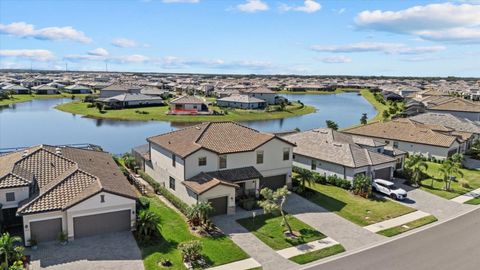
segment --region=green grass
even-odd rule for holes
[[[443,178],[439,170],[441,168],[442,164],[435,163],[431,162],[427,162],[428,166],[426,173],[429,177],[421,182],[421,189],[447,199],[451,199],[458,196],[469,192],[475,189],[480,188],[480,171],[476,170],[465,169],[461,169],[464,175],[463,177],[459,178],[458,177],[456,182],[451,182],[451,191],[444,190],[444,185]],[[460,183],[462,181],[467,182],[470,187],[463,187]],[[433,181],[433,187],[432,184],[432,179]]]
[[[185,122],[229,121],[249,121],[275,119],[279,119],[303,115],[315,112],[315,108],[311,106],[302,106],[296,102],[287,107],[285,111],[280,111],[268,112],[260,110],[249,110],[233,109],[225,110],[229,113],[225,115],[208,115],[204,116],[200,115],[167,115],[169,108],[168,106],[162,106],[138,108],[128,108],[120,110],[108,110],[104,113],[100,113],[97,108],[88,108],[86,103],[76,101],[57,105],[56,109],[66,112],[97,118],[144,121],[155,120],[162,121]],[[209,108],[219,111],[224,109],[216,107]],[[149,112],[146,114],[141,114],[134,111],[140,111]]]
[[[303,254],[299,255],[290,258],[288,259],[299,264],[304,264],[321,259],[327,257],[346,251],[342,245],[338,244],[333,246],[318,250]]]
[[[408,207],[388,199],[382,198],[377,198],[367,199],[353,194],[349,191],[333,186],[314,183],[311,188],[315,194],[306,197],[311,201],[339,215],[348,220],[361,226],[365,226],[400,216],[415,211],[415,209]]]
[[[34,99],[44,99],[65,98],[69,98],[73,95],[71,94],[65,93],[60,93],[62,94],[46,95],[41,95],[31,94],[33,95],[27,94],[14,95],[11,97],[13,98],[0,100],[0,106],[3,106],[18,103],[30,101]],[[88,94],[73,94],[77,98],[81,98],[86,96]]]
[[[372,119],[370,115],[370,117],[369,122],[373,122],[382,120],[382,116],[383,112],[384,111],[389,109],[389,106],[381,103],[376,100],[374,94],[370,91],[367,89],[362,89],[359,93],[376,109],[377,113]]]
[[[465,202],[465,204],[478,205],[480,204],[480,197],[476,197],[478,198],[469,199],[471,200]]]
[[[261,270],[264,268],[262,267],[257,267],[248,269],[246,270]]]
[[[391,237],[402,233],[411,230],[431,223],[437,221],[437,218],[431,215],[430,215],[411,222],[387,229],[377,232],[379,234],[384,236]],[[403,226],[408,226],[406,227]]]
[[[289,239],[284,236],[284,230],[285,232],[287,227],[281,226],[282,220],[282,216],[276,216],[269,214],[256,216],[254,221],[252,217],[237,220],[237,222],[251,232],[263,242],[275,250],[279,250],[325,238],[326,236],[289,214],[287,218],[294,232],[301,233],[296,239]]]
[[[191,234],[187,224],[183,217],[175,211],[167,206],[157,198],[149,198],[150,202],[150,210],[156,213],[160,218],[159,231],[162,235],[162,239],[156,241],[150,245],[146,246],[140,245],[146,270],[163,269],[157,265],[160,259],[169,259],[174,265],[168,269],[185,269],[182,262],[181,252],[176,248],[180,243],[191,240],[200,240],[203,246],[203,251],[202,253],[211,266],[215,266],[224,264],[248,258],[248,255],[241,249],[229,238],[225,236],[221,237],[198,237]]]

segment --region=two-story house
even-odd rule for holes
[[[216,214],[233,214],[235,210],[235,202],[237,197],[247,194],[258,195],[259,190],[264,187],[275,189],[286,185],[291,187],[292,152],[294,144],[273,134],[260,132],[233,122],[213,122],[201,124],[148,138],[149,146],[149,160],[145,165],[145,171],[157,181],[164,184],[171,192],[188,204],[194,204],[200,201],[210,202],[214,208]]]

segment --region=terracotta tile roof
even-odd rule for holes
[[[53,146],[43,145],[29,148],[23,151],[19,151],[0,156],[0,187],[12,187],[20,185],[29,185],[35,180],[39,189],[26,201],[22,202],[22,205],[17,212],[21,214],[64,209],[100,191],[108,192],[131,198],[136,198],[135,191],[125,178],[112,158],[110,154],[105,152],[66,147],[57,148]]]
[[[453,111],[472,112],[476,112],[480,113],[480,103],[467,100],[466,100],[462,98],[455,98],[448,101],[443,102],[428,108],[430,110],[438,110]]]
[[[154,143],[182,157],[185,157],[201,148],[221,154],[252,151],[270,140],[274,138],[282,139],[273,134],[260,132],[233,122],[212,122],[210,123],[205,123],[164,134],[148,138],[149,142]]]
[[[436,146],[447,147],[451,146],[458,138],[454,136],[445,134],[437,130],[443,129],[439,126],[431,125],[427,125],[407,119],[398,119],[387,122],[377,122],[345,130],[343,132],[356,135],[393,140],[403,141]]]

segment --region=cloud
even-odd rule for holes
[[[346,56],[341,55],[339,56],[333,56],[322,58],[320,60],[325,63],[348,63],[352,61],[352,59]]]
[[[228,69],[233,70],[238,69],[263,70],[273,68],[273,66],[270,62],[256,61],[232,61],[228,62],[221,59],[206,60],[188,59],[172,56],[168,56],[163,58],[158,61],[162,67],[171,69],[180,68],[197,67],[201,67],[215,69]]]
[[[130,39],[122,38],[117,38],[112,40],[111,44],[114,46],[122,48],[132,48],[137,47],[140,45],[135,41]]]
[[[51,51],[40,49],[14,49],[10,50],[0,50],[0,56],[3,57],[13,57],[26,59],[38,61],[49,61],[55,59],[54,55]]]
[[[106,59],[110,62],[121,63],[142,63],[147,62],[151,60],[149,57],[143,55],[137,54],[133,54],[135,55],[129,55],[113,57]]]
[[[444,3],[438,4],[431,4],[423,6],[416,6],[398,11],[367,10],[359,13],[354,20],[356,25],[362,29],[367,29],[402,34],[414,35],[426,40],[460,42],[480,42],[480,5]]]
[[[292,6],[285,4],[281,4],[279,8],[282,11],[296,11],[308,13],[313,13],[318,11],[321,10],[321,4],[320,4],[314,0],[305,0],[303,6]]]
[[[201,1],[199,0],[162,0],[162,2],[167,4],[176,3],[198,3]]]
[[[247,1],[243,4],[239,4],[236,6],[236,10],[243,12],[252,13],[260,11],[265,11],[269,9],[268,5],[264,2],[261,0],[245,0]]]
[[[106,49],[102,48],[97,48],[93,50],[87,52],[88,55],[97,56],[108,56],[109,54],[109,53]]]
[[[27,38],[29,37],[41,40],[69,40],[82,43],[89,43],[93,40],[88,37],[82,32],[77,30],[70,26],[62,27],[48,27],[44,28],[36,29],[34,25],[23,22],[16,22],[9,24],[0,24],[0,33],[14,36],[23,38]]]
[[[356,43],[344,45],[317,45],[311,46],[312,50],[320,52],[346,53],[361,52],[382,52],[388,54],[418,54],[431,53],[441,51],[447,48],[443,46],[431,46],[409,47],[404,44],[398,43],[390,43],[368,42],[364,42],[362,43]]]

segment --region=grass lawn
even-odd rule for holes
[[[45,99],[52,98],[50,99],[57,98],[69,98],[73,95],[71,94],[63,93],[59,94],[51,95],[39,95],[33,94],[31,95],[29,94],[13,95],[11,99],[6,99],[0,100],[0,106],[3,106],[17,103],[30,101],[34,99]],[[87,94],[73,94],[77,98],[81,98],[87,96]]]
[[[237,220],[237,222],[251,232],[258,238],[273,249],[275,250],[279,250],[325,238],[326,236],[294,217],[289,215],[288,214],[287,218],[293,230],[293,231],[301,233],[299,237],[295,239],[289,239],[285,238],[284,233],[287,227],[281,226],[282,220],[282,216],[276,216],[269,214],[256,216],[254,221],[252,217]]]
[[[308,197],[309,200],[331,211],[336,213],[346,219],[361,226],[365,226],[393,218],[415,211],[414,209],[384,198],[376,198],[368,199],[355,195],[348,191],[334,186],[314,183],[311,188],[314,192],[314,194]]]
[[[426,173],[430,177],[422,181],[421,185],[421,189],[442,197],[447,199],[451,199],[475,189],[480,188],[480,171],[476,170],[465,169],[461,169],[464,175],[462,178],[456,178],[460,181],[464,181],[468,183],[469,187],[462,187],[460,182],[451,182],[451,186],[452,190],[448,191],[444,190],[444,185],[443,178],[439,170],[443,164],[439,164],[431,162],[427,162],[428,166]],[[431,187],[433,179],[433,187]]]
[[[373,122],[382,120],[382,116],[383,112],[384,111],[389,109],[389,106],[381,103],[376,100],[374,94],[367,89],[362,89],[361,91],[360,89],[360,94],[372,105],[374,106],[377,111],[377,114],[372,119],[370,115],[370,117],[369,122]]]
[[[480,197],[476,197],[478,198],[474,198],[466,202],[465,203],[465,204],[478,205],[480,204]]]
[[[302,106],[296,102],[287,107],[285,111],[280,111],[268,112],[261,110],[249,110],[233,109],[225,110],[229,113],[225,115],[206,115],[208,116],[196,115],[192,116],[188,115],[167,115],[168,106],[162,106],[139,108],[130,108],[119,110],[107,110],[106,113],[100,113],[97,108],[88,108],[86,103],[77,101],[58,105],[56,109],[63,111],[95,118],[147,121],[152,120],[180,122],[196,122],[219,121],[250,121],[259,120],[278,119],[298,116],[315,112],[315,108],[311,106]],[[224,110],[217,107],[212,107],[209,109],[214,109],[219,111]],[[138,113],[140,112],[147,112],[145,113]]]
[[[399,226],[387,229],[377,232],[378,234],[390,237],[397,235],[410,230],[426,225],[431,223],[437,221],[437,218],[431,215],[430,215],[408,223],[400,225]]]
[[[337,245],[314,251],[304,254],[298,255],[290,258],[288,259],[299,264],[304,264],[324,258],[330,256],[346,251],[342,245],[338,244]]]
[[[149,198],[150,202],[150,210],[156,213],[160,218],[159,231],[162,235],[162,239],[157,241],[151,245],[145,246],[140,246],[146,270],[161,269],[163,268],[157,265],[160,259],[169,259],[174,265],[167,269],[185,269],[182,263],[181,252],[176,248],[181,242],[192,240],[197,240],[201,241],[203,245],[203,249],[202,253],[208,262],[213,266],[220,265],[248,258],[249,256],[226,236],[214,238],[212,237],[204,237],[200,238],[193,235],[189,231],[187,223],[182,216],[172,209],[168,207],[157,198]]]

